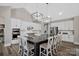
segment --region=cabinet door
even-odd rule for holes
[[[72,42],[74,41],[74,34],[73,36],[72,32],[68,31],[70,32],[65,32],[69,34],[64,34],[62,35],[63,41]]]
[[[17,22],[16,27],[19,28],[21,27],[21,21],[19,20],[15,21]]]
[[[11,19],[11,24],[12,28],[20,28],[21,24],[21,21],[18,19]]]

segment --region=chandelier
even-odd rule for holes
[[[43,19],[44,15],[42,13],[36,12],[32,14],[33,21],[41,21]]]
[[[51,18],[50,16],[45,16],[41,13],[37,11],[33,13],[32,16],[34,22],[49,22]],[[48,5],[48,3],[45,4]]]

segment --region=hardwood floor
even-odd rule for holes
[[[61,47],[57,50],[57,56],[76,56],[75,49],[76,48],[78,48],[79,50],[79,46],[74,45],[73,43],[63,42]],[[8,47],[4,47],[4,46],[1,42],[0,44],[0,56],[19,56],[18,53],[18,44],[12,45]]]
[[[57,55],[60,56],[76,56],[76,55],[75,51],[76,53],[75,49],[78,47],[74,47],[76,46],[72,43],[68,42],[62,42],[62,46],[61,44],[60,48],[58,48],[58,50]]]
[[[0,44],[0,56],[3,56],[3,52],[2,49],[3,47],[1,43]]]
[[[18,50],[18,45],[12,45],[8,47],[4,47],[2,43],[0,45],[0,56],[18,56],[18,52],[17,54]]]

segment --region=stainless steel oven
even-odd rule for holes
[[[18,35],[20,35],[20,29],[18,28],[13,28],[12,31],[13,41],[16,37],[17,38]]]

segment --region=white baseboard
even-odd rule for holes
[[[71,41],[63,40],[61,41],[67,42],[74,43]]]
[[[77,42],[72,42],[63,40],[61,41],[68,42],[76,44],[74,45],[79,45],[79,43]]]
[[[11,43],[5,44],[4,42],[4,47],[11,46]]]
[[[78,42],[74,42],[75,45],[79,45],[79,43]]]

